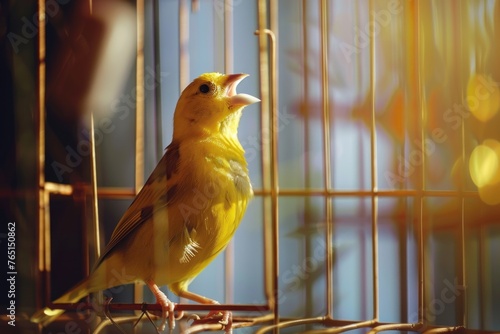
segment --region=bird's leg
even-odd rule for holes
[[[175,307],[174,303],[169,300],[166,296],[152,280],[147,280],[146,283],[156,298],[156,302],[162,306],[162,321],[159,327],[159,330],[162,331],[165,329],[167,314],[168,312],[169,326],[170,330],[175,328],[174,307]]]
[[[186,290],[178,291],[178,296],[187,299],[192,300],[201,304],[216,305],[221,304],[215,300],[196,294]],[[226,333],[232,333],[232,313],[229,311],[222,311],[222,314],[222,318],[220,322],[224,327]],[[218,315],[221,311],[214,310],[210,311],[206,317],[207,318],[211,317],[215,315]]]

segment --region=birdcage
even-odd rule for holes
[[[238,89],[260,97],[261,103],[246,107],[237,135],[245,150],[255,195],[230,246],[193,281],[189,289],[220,301],[222,305],[198,305],[166,293],[176,304],[176,316],[183,312],[175,332],[193,333],[225,330],[216,319],[203,319],[205,313],[216,310],[233,311],[233,333],[447,332],[500,333],[500,261],[500,115],[498,20],[500,16],[500,0],[281,0],[155,0],[147,1],[37,0],[22,5],[13,1],[2,6],[4,74],[2,85],[4,149],[2,188],[4,234],[0,235],[7,264],[1,329],[2,333],[155,333],[159,307],[141,283],[116,288],[82,303],[58,305],[67,312],[47,327],[30,323],[30,314],[47,305],[87,275],[117,222],[160,159],[172,136],[172,115],[181,90],[203,72],[250,73]]]

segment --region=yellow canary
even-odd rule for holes
[[[54,303],[75,303],[90,293],[137,281],[146,283],[163,309],[163,326],[168,314],[172,328],[174,306],[157,286],[167,285],[176,295],[204,304],[216,304],[216,301],[188,291],[188,285],[228,244],[239,224],[253,193],[243,149],[237,137],[237,131],[243,107],[261,101],[251,95],[235,93],[238,83],[248,75],[244,74],[225,75],[218,73],[205,73],[198,77],[184,89],[175,108],[173,138],[164,155],[116,227],[110,240],[90,275],[66,294],[54,301]],[[64,311],[45,308],[35,313],[32,318],[33,322],[47,324]],[[120,282],[116,278],[116,272],[124,273]]]

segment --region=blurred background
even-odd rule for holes
[[[500,332],[500,234],[500,62],[500,0],[268,0],[101,0],[41,0],[0,2],[1,63],[1,100],[0,249],[7,263],[8,227],[15,221],[16,265],[16,328],[7,325],[8,286],[0,294],[2,306],[2,333],[68,333],[68,321],[77,321],[83,332],[91,332],[96,324],[70,312],[46,329],[28,323],[29,316],[84,278],[96,259],[96,248],[106,243],[120,218],[170,143],[175,105],[182,89],[202,72],[250,73],[237,90],[262,98],[262,102],[245,108],[239,131],[256,194],[230,247],[190,284],[190,290],[228,304],[263,305],[271,310],[242,314],[259,320],[251,327],[235,329],[235,333],[278,332],[288,333],[350,331],[364,333],[370,330]],[[105,293],[114,297],[113,303],[155,302],[149,291],[141,286],[126,286]],[[155,333],[153,325],[144,323],[136,332]],[[0,273],[0,280],[5,283],[8,267]],[[104,332],[119,333],[111,325]],[[123,325],[127,332],[133,332],[132,325]]]

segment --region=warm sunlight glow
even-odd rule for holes
[[[487,204],[490,205],[495,205],[500,204],[500,183],[495,183],[497,184],[489,184],[485,186],[478,189],[479,191],[479,195],[482,201]]]
[[[496,115],[500,107],[500,94],[498,85],[489,77],[479,74],[472,74],[467,85],[467,89],[466,104],[473,115],[479,120],[483,122],[486,122]]]
[[[485,145],[480,145],[475,148],[471,154],[469,162],[469,169],[471,177],[475,185],[480,188],[490,183],[495,176],[498,171],[499,164],[498,157],[495,151],[491,148]]]
[[[489,170],[489,167],[483,166],[487,171],[485,172],[484,177],[489,179],[482,186],[478,186],[479,195],[482,201],[487,204],[491,205],[495,205],[500,204],[500,166],[493,170]],[[496,160],[498,165],[500,165],[500,142],[496,140],[492,139],[486,139],[481,146],[487,148],[487,152],[485,156],[485,160],[483,162],[485,165],[490,163],[488,161],[492,161]],[[491,152],[494,152],[492,157]],[[472,155],[471,160],[472,162]],[[472,176],[472,169],[471,174]]]

